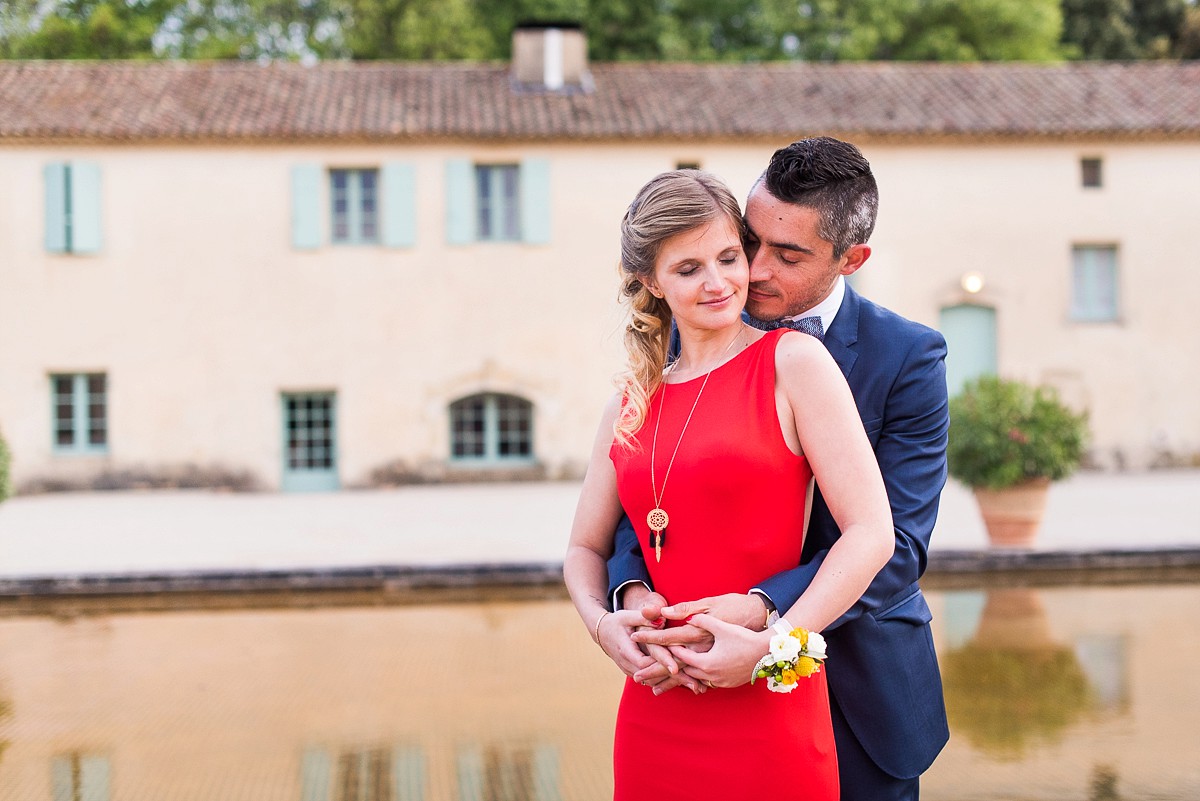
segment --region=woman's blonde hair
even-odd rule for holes
[[[722,218],[727,219],[741,236],[745,230],[739,203],[721,180],[706,171],[683,169],[660,174],[643,186],[630,205],[621,222],[621,296],[630,306],[630,321],[626,327],[624,339],[628,357],[628,369],[617,377],[617,384],[623,395],[621,411],[614,425],[616,440],[628,447],[647,416],[649,400],[661,384],[671,337],[672,313],[665,299],[656,297],[642,281],[653,278],[657,259],[664,242],[669,238]]]

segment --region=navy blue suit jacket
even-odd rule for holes
[[[945,369],[946,342],[939,332],[908,320],[865,299],[847,285],[845,298],[823,341],[845,375],[879,463],[890,502],[896,537],[895,553],[858,602],[824,632],[831,657],[826,669],[830,690],[862,746],[881,769],[898,778],[915,778],[928,768],[949,737],[939,671],[930,626],[931,612],[917,582],[926,567],[928,546],[946,476],[946,446],[949,421]],[[784,613],[807,588],[840,532],[817,488],[800,566],[760,581],[758,585]],[[631,525],[625,519],[617,533],[614,555],[609,562],[610,592],[631,579],[651,582]]]

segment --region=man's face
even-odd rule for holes
[[[746,308],[752,316],[764,320],[775,320],[808,311],[829,295],[839,275],[849,275],[859,268],[871,251],[867,245],[855,245],[839,258],[833,257],[833,244],[819,236],[819,214],[815,209],[786,202],[772,196],[761,181],[749,195],[745,214],[747,226],[746,253],[750,266],[750,282]]]

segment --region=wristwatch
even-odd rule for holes
[[[767,618],[763,630],[769,629],[772,626],[780,619],[780,615],[776,607],[769,597],[763,591],[754,589],[749,592],[759,597],[763,602],[767,612]]]

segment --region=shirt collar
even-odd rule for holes
[[[785,320],[794,320],[806,317],[820,316],[824,332],[828,332],[835,317],[842,304],[845,294],[845,279],[844,275],[839,275],[830,293],[815,306],[799,314],[783,318]]]

